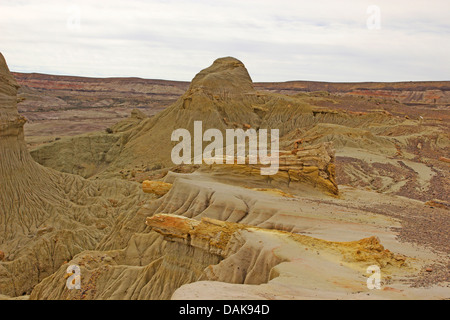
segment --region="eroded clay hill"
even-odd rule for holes
[[[439,143],[422,145],[422,150],[446,151],[448,133],[439,125],[418,126],[418,122],[393,116],[385,112],[351,113],[318,106],[323,96],[307,95],[290,96],[256,91],[245,65],[233,58],[221,58],[197,75],[186,92],[175,103],[150,119],[135,110],[130,118],[111,127],[111,133],[93,133],[61,140],[35,150],[32,155],[40,162],[60,171],[81,173],[90,179],[45,168],[33,162],[26,150],[21,129],[24,120],[17,113],[14,102],[16,86],[5,66],[3,90],[8,93],[5,108],[12,116],[5,116],[5,127],[18,128],[17,135],[11,134],[11,140],[2,139],[6,149],[21,150],[20,155],[1,156],[2,174],[11,181],[2,186],[2,227],[16,233],[1,235],[6,258],[1,264],[2,293],[13,296],[31,292],[29,299],[322,299],[448,298],[448,209],[431,207],[422,201],[397,196],[386,178],[393,170],[382,171],[378,164],[388,161],[402,170],[429,168],[429,163],[419,162],[408,146],[411,138],[440,137]],[[262,177],[258,167],[237,164],[223,165],[173,166],[170,161],[171,134],[174,129],[187,128],[193,135],[193,123],[196,119],[203,121],[203,129],[252,128],[280,129],[280,171],[276,176]],[[67,289],[67,266],[79,265],[81,273],[81,289]],[[368,268],[378,267],[382,275],[382,290],[369,290],[367,286]],[[381,175],[380,187],[387,186],[384,193],[352,186],[359,182],[375,185],[375,175]],[[434,170],[443,176],[446,162],[422,153],[422,160],[431,161]],[[437,181],[420,179],[421,187],[426,193]],[[342,168],[339,163],[344,155],[355,160],[347,161]],[[360,161],[370,166],[357,168],[351,161]],[[40,271],[35,279],[28,276],[29,270]],[[105,180],[96,178],[116,176],[123,180]],[[415,176],[411,173],[403,184],[407,185]],[[339,183],[340,176],[348,180],[347,186]],[[140,189],[134,180],[146,180]],[[23,169],[11,165],[23,163]]]
[[[418,204],[414,202],[395,199],[389,196],[374,196],[367,192],[346,192],[346,200],[328,198],[310,199],[273,190],[257,188],[251,189],[218,182],[207,173],[196,172],[189,174],[169,173],[163,182],[144,183],[144,190],[152,195],[136,215],[127,215],[119,219],[114,230],[101,243],[98,250],[80,253],[67,263],[80,266],[82,281],[81,290],[67,290],[64,283],[68,275],[64,266],[36,286],[31,295],[31,299],[268,299],[418,299],[439,299],[449,296],[445,286],[435,286],[431,289],[410,287],[425,266],[442,258],[420,245],[414,247],[407,243],[400,243],[393,228],[401,227],[401,221],[375,212],[376,208],[382,208],[390,204],[394,210],[402,206],[410,210]],[[367,267],[379,267],[383,275],[383,290],[368,290],[367,285]],[[354,202],[353,196],[363,201],[364,205]]]
[[[121,212],[135,209],[140,200],[139,185],[118,180],[102,181],[88,181],[79,176],[62,173],[42,166],[34,161],[28,152],[24,139],[23,126],[26,121],[17,111],[17,83],[11,74],[2,55],[0,54],[0,225],[0,295],[17,296],[29,294],[35,285],[54,272],[67,260],[84,250],[96,248],[97,244],[110,229],[114,220]]]
[[[171,151],[176,142],[171,141],[172,131],[183,127],[194,135],[194,121],[203,121],[203,130],[215,128],[225,132],[226,128],[261,129],[279,128],[282,137],[302,123],[315,122],[311,106],[299,100],[279,95],[267,95],[258,93],[254,90],[252,81],[244,65],[234,58],[221,58],[195,76],[188,90],[172,105],[154,117],[135,121],[131,128],[122,122],[112,128],[113,134],[88,135],[69,139],[35,150],[32,155],[41,163],[59,170],[74,173],[82,173],[104,177],[108,177],[130,169],[140,171],[156,165],[167,167],[172,167]],[[322,160],[318,154],[311,153],[309,176],[314,176],[328,180],[328,183],[320,183],[332,193],[337,193],[337,187],[334,181],[334,169],[330,167],[334,158],[333,149],[328,147],[322,164],[317,164]],[[293,141],[286,142],[294,144],[297,137],[290,137]],[[285,178],[284,184],[290,184],[289,179]],[[302,163],[295,168],[301,169]],[[294,175],[293,179],[302,180]],[[96,168],[97,172],[89,169]],[[287,108],[291,113],[286,113]],[[287,151],[292,152],[290,147]],[[81,165],[83,170],[79,170]]]
[[[336,183],[396,194],[424,201],[438,200],[449,202],[448,163],[444,160],[450,158],[450,138],[448,118],[449,113],[445,98],[445,83],[427,83],[431,90],[434,85],[443,92],[436,106],[440,108],[438,113],[420,113],[413,105],[409,106],[393,100],[368,100],[355,94],[338,95],[325,92],[303,92],[289,96],[274,92],[262,91],[260,84],[254,85],[243,63],[233,58],[221,58],[195,76],[188,89],[177,101],[152,118],[134,116],[110,128],[112,133],[90,133],[80,137],[66,138],[33,150],[32,156],[40,163],[64,172],[80,174],[86,177],[103,177],[120,176],[124,178],[141,181],[151,175],[149,171],[173,166],[170,156],[171,149],[176,143],[170,140],[172,131],[179,128],[187,128],[193,136],[193,121],[203,120],[203,129],[216,128],[223,131],[229,128],[279,129],[281,138],[280,149],[295,154],[331,141],[334,151],[328,155],[337,172],[334,180],[333,168],[324,167],[312,173],[329,181],[330,192],[335,193]],[[348,86],[336,84],[335,91],[356,89],[355,84]],[[406,90],[415,84],[400,83],[394,85],[398,89]],[[382,84],[363,84],[370,89],[383,88]],[[291,180],[287,177],[283,184],[288,187]],[[413,101],[424,103],[428,101],[418,99]],[[309,166],[319,167],[316,163]]]

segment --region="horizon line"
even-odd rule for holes
[[[270,83],[288,83],[299,82],[322,83],[342,84],[346,84],[381,83],[391,84],[398,83],[422,83],[445,82],[450,82],[450,78],[449,80],[410,80],[388,81],[374,81],[370,80],[360,81],[351,81],[347,82],[343,81],[337,81],[315,80],[296,80],[274,81],[251,81],[255,84]],[[92,76],[75,75],[65,74],[58,74],[38,72],[30,72],[16,71],[10,70],[11,73],[22,74],[31,74],[49,76],[68,77],[77,78],[100,79],[135,79],[155,81],[180,82],[178,83],[191,83],[193,79],[189,80],[176,80],[156,78],[145,78],[134,76],[100,76],[96,77]]]

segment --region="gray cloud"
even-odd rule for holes
[[[252,0],[240,1],[173,0],[149,1],[89,1],[85,0],[73,1],[52,0],[40,1],[21,1],[3,0],[0,4],[0,49],[6,57],[12,70],[16,71],[53,73],[100,77],[123,76],[180,80],[191,80],[194,74],[220,56],[234,56],[245,63],[254,81],[320,80],[327,81],[391,81],[414,80],[449,80],[450,68],[450,23],[448,19],[450,4],[447,0],[421,1],[331,1]],[[365,24],[369,16],[365,10],[374,3],[381,9],[381,30],[369,30]]]

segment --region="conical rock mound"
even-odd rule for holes
[[[171,157],[171,151],[176,142],[171,142],[171,135],[174,130],[181,128],[189,130],[193,137],[195,121],[202,121],[203,130],[214,128],[223,131],[230,128],[257,128],[279,128],[282,134],[285,130],[277,124],[283,124],[289,116],[285,119],[273,117],[273,124],[264,119],[272,112],[283,112],[283,110],[275,110],[274,107],[282,109],[284,105],[289,105],[291,112],[296,112],[298,116],[311,110],[308,106],[293,99],[276,95],[269,95],[255,91],[252,80],[247,70],[242,62],[232,57],[226,57],[215,60],[213,64],[200,72],[194,77],[188,90],[172,105],[154,117],[143,122],[126,135],[126,141],[121,154],[112,164],[109,171],[116,171],[119,167],[130,166],[147,166],[148,162],[161,163],[167,166],[172,166]]]
[[[285,137],[280,146],[289,153],[293,151],[291,147],[300,137],[295,136],[291,137],[287,135],[303,127],[310,128],[322,120],[329,122],[342,122],[344,117],[324,111],[316,112],[304,99],[277,94],[256,91],[248,71],[242,62],[232,57],[226,57],[215,60],[212,65],[199,72],[193,79],[189,88],[176,102],[160,113],[151,118],[131,123],[133,127],[125,131],[113,130],[116,136],[120,136],[107,152],[105,157],[107,164],[95,176],[100,177],[108,177],[121,175],[124,169],[142,171],[157,165],[161,167],[172,167],[176,164],[172,160],[172,150],[180,141],[172,141],[172,133],[179,128],[189,130],[191,137],[191,159],[193,155],[194,139],[198,139],[194,129],[195,122],[199,120],[202,124],[201,136],[207,129],[219,129],[226,138],[225,129],[268,129],[270,134],[272,129],[278,129],[281,138]],[[297,174],[289,174],[290,170],[303,170],[303,161],[289,159],[281,164],[285,172],[280,183],[289,187],[291,175],[295,181],[314,181],[323,178],[330,181],[326,186],[332,185],[332,194],[337,194],[337,187],[334,181],[333,170],[310,161],[308,177],[295,177]],[[58,160],[55,167],[53,159],[64,153],[57,149],[78,144],[70,143],[63,146],[60,142],[34,153],[40,159],[46,159],[40,163],[57,168],[66,168],[78,163],[83,163],[85,159],[79,156],[71,157],[65,161]],[[331,161],[335,158],[333,153],[326,152],[325,158]],[[89,139],[89,151],[95,144],[94,139]],[[203,142],[202,151],[210,142]],[[223,140],[223,146],[230,142]],[[247,176],[245,169],[242,175]],[[332,150],[326,146],[326,150]]]
[[[201,89],[212,94],[219,94],[224,92],[231,93],[244,93],[254,91],[252,80],[246,68],[242,62],[237,59],[230,57],[216,59],[211,66],[199,72],[194,78],[191,83],[189,90]]]

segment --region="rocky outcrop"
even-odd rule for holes
[[[282,136],[288,133],[297,126],[306,126],[315,123],[317,117],[311,107],[294,98],[260,93],[255,90],[247,70],[241,61],[228,57],[218,59],[209,67],[199,72],[193,79],[189,88],[177,102],[153,118],[146,120],[139,127],[139,131],[133,132],[114,165],[129,166],[130,162],[141,158],[141,154],[145,150],[145,162],[154,161],[170,167],[173,163],[170,157],[171,149],[176,143],[169,140],[174,129],[184,128],[194,135],[194,121],[203,121],[203,130],[214,128],[223,131],[230,128],[256,128],[279,129]],[[278,174],[267,179],[294,188],[296,184],[304,184],[312,186],[334,195],[338,193],[334,175],[334,156],[331,144],[326,143],[315,145],[308,144],[296,147],[298,154],[289,147],[282,152],[279,165],[280,169]],[[211,167],[207,166],[201,170],[210,168],[218,175],[223,171],[232,170],[235,176],[252,175],[258,171],[259,165],[231,166],[216,165]],[[144,162],[135,165],[144,167]],[[340,118],[333,113],[332,117]]]
[[[2,140],[9,136],[14,137],[23,136],[23,124],[25,123],[25,119],[18,114],[17,109],[17,91],[19,87],[16,81],[12,76],[6,64],[4,57],[0,53],[0,129]]]
[[[207,218],[203,218],[199,221],[176,215],[161,214],[146,218],[146,224],[153,230],[163,235],[171,241],[178,241],[191,246],[202,249],[221,256],[226,256],[225,251],[234,233],[239,230],[245,228],[245,225],[236,224]]]
[[[288,184],[292,183],[306,181],[315,186],[317,186],[332,194],[337,195],[338,193],[338,187],[335,178],[335,159],[333,145],[332,143],[325,143],[321,144],[292,150],[290,153],[282,153],[280,156],[280,171],[287,173],[288,179]]]
[[[242,62],[232,57],[218,59],[195,76],[190,83],[166,82],[166,89],[157,81],[137,79],[89,79],[40,75],[20,75],[19,82],[25,84],[24,94],[39,89],[45,93],[44,100],[52,96],[62,97],[49,108],[71,108],[79,106],[80,110],[93,105],[97,107],[94,117],[104,108],[138,108],[148,114],[152,104],[159,104],[162,111],[149,119],[138,113],[114,125],[108,123],[108,135],[104,131],[90,135],[58,139],[33,151],[32,156],[41,164],[64,172],[79,174],[86,178],[118,177],[140,181],[153,178],[146,173],[153,168],[173,169],[171,151],[176,143],[169,140],[174,129],[186,128],[193,134],[193,121],[203,121],[204,129],[215,128],[223,131],[227,129],[280,129],[280,149],[289,152],[294,149],[317,146],[331,141],[336,152],[335,170],[337,183],[401,195],[423,201],[435,198],[448,201],[446,186],[447,172],[445,166],[449,157],[448,103],[449,99],[449,81],[381,83],[326,83],[302,81],[279,83],[253,83],[248,71]],[[336,187],[326,170],[320,170],[305,177],[291,179],[285,172],[280,172],[282,178],[275,177],[267,178],[266,188],[270,188],[273,181],[286,185],[288,180],[290,189],[300,189],[305,185],[316,186],[334,195]],[[397,159],[415,162],[410,170],[397,163]],[[244,176],[250,168],[234,167],[238,175]],[[21,103],[29,107],[41,103],[35,99]],[[172,92],[171,100],[164,100],[159,94]],[[79,99],[72,97],[70,92],[78,94]],[[130,112],[121,110],[121,117]],[[140,179],[134,179],[133,171]],[[317,174],[320,179],[310,178]],[[78,118],[79,109],[74,109]],[[229,170],[215,167],[219,171]],[[164,105],[161,101],[172,102]],[[140,101],[137,105],[134,98]],[[405,183],[408,179],[414,182]]]
[[[370,142],[372,151],[383,148],[383,156],[395,157],[397,143],[406,143],[406,139],[384,137],[399,134],[390,126],[400,122],[387,113],[371,114],[351,114],[313,106],[326,96],[310,101],[301,97],[257,92],[244,65],[234,58],[221,58],[196,76],[183,96],[163,112],[150,119],[135,111],[128,120],[111,127],[109,132],[59,141],[44,156],[63,155],[56,163],[70,157],[70,164],[84,165],[83,158],[105,166],[98,170],[87,170],[82,174],[108,176],[123,172],[133,172],[157,162],[158,180],[146,181],[140,190],[139,183],[114,180],[89,180],[43,167],[32,160],[23,141],[23,118],[18,115],[15,103],[17,87],[5,66],[1,64],[0,107],[1,140],[0,179],[0,298],[31,294],[30,299],[85,299],[256,298],[260,299],[343,298],[366,297],[367,267],[376,266],[382,271],[384,284],[393,281],[397,289],[369,293],[372,298],[399,298],[412,297],[398,279],[414,273],[424,262],[421,249],[403,248],[396,239],[401,224],[395,219],[381,215],[389,211],[393,202],[408,206],[405,212],[417,209],[417,203],[346,188],[343,198],[328,196],[338,194],[335,178],[334,146],[328,141],[338,141],[338,149],[349,147],[356,150]],[[169,141],[172,129],[185,128],[191,131],[194,120],[203,120],[206,129],[251,128],[279,128],[281,134],[279,172],[274,176],[262,177],[258,165],[201,165],[192,169],[180,167],[169,173],[166,167],[173,142]],[[66,285],[68,266],[79,266],[81,273],[81,289],[71,290]],[[398,250],[414,255],[414,260],[387,250],[381,243]],[[399,161],[398,166],[422,169],[408,162]],[[57,151],[63,145],[68,153]],[[435,144],[446,144],[444,139]]]
[[[167,183],[160,181],[149,181],[147,180],[143,182],[142,187],[144,192],[146,193],[150,193],[155,195],[158,197],[160,197],[164,195],[171,189],[172,185],[172,184]]]
[[[192,94],[196,91],[202,91],[207,94],[212,95],[221,95],[225,98],[235,94],[249,93],[254,91],[252,80],[246,68],[242,62],[237,59],[230,57],[223,57],[215,60],[211,66],[202,70],[194,77],[188,90]]]
[[[278,169],[276,174],[268,176],[261,175],[261,169],[268,166],[261,164],[249,164],[248,155],[245,159],[245,164],[237,164],[236,159],[234,164],[215,164],[199,169],[203,172],[209,172],[219,180],[225,179],[239,182],[240,178],[245,185],[245,179],[251,177],[253,181],[263,181],[272,186],[290,188],[294,190],[300,186],[304,188],[308,186],[312,188],[331,195],[339,195],[339,190],[335,178],[335,159],[333,145],[332,143],[322,143],[315,145],[302,147],[298,147],[290,151],[279,151],[279,160],[275,162]]]
[[[133,210],[133,206],[143,194],[139,191],[139,186],[120,181],[90,182],[78,176],[64,174],[44,167],[35,162],[28,152],[24,138],[23,126],[26,120],[17,112],[17,84],[10,72],[2,55],[0,54],[0,232],[0,248],[4,256],[0,264],[0,295],[17,296],[29,294],[35,285],[58,269],[61,264],[83,250],[94,249],[103,236],[109,231],[115,217],[120,210]],[[109,199],[115,202],[115,207]]]
[[[369,264],[380,266],[384,274],[403,274],[411,270],[405,256],[395,254],[384,248],[376,237],[367,238],[351,242],[331,242],[307,236],[272,230],[267,230],[243,225],[204,218],[200,221],[169,215],[162,214],[147,218],[146,224],[170,241],[180,242],[210,252],[221,255],[223,259],[216,265],[211,265],[205,269],[202,281],[184,285],[172,295],[172,299],[183,299],[226,298],[252,298],[263,299],[279,297],[283,290],[277,292],[281,283],[292,294],[304,291],[298,297],[305,297],[305,289],[312,285],[322,287],[323,293],[334,297],[341,289],[335,291],[323,284],[333,281],[335,274],[332,265],[340,266],[340,283],[348,289],[359,287],[358,281],[352,280],[347,272],[352,273],[350,270],[364,271]],[[322,272],[319,267],[328,264],[328,272]],[[319,268],[314,271],[311,270],[312,264]],[[234,288],[228,284],[234,284]]]
[[[241,61],[230,57],[218,59],[209,67],[201,71],[195,76],[186,92],[174,103],[162,112],[151,118],[135,123],[134,127],[123,133],[118,148],[110,148],[120,152],[105,164],[109,166],[100,175],[105,176],[113,175],[125,169],[142,169],[157,164],[161,164],[166,167],[172,167],[171,151],[175,143],[171,141],[171,135],[174,130],[182,128],[186,129],[193,135],[194,121],[202,121],[204,130],[211,128],[219,129],[223,132],[230,128],[256,128],[279,129],[282,136],[298,125],[314,122],[312,108],[295,98],[259,93],[254,90],[252,81],[247,70]],[[47,152],[45,157],[40,156],[38,151],[35,151],[36,158],[41,162],[55,166],[50,159],[52,156]],[[59,154],[53,147],[53,154]],[[111,128],[112,132],[118,132],[115,128]],[[63,146],[60,142],[53,144]],[[108,155],[113,153],[108,150]],[[60,158],[57,162],[63,162]]]
[[[137,213],[124,212],[116,218],[116,224],[95,250],[81,252],[36,286],[31,294],[30,299],[260,299],[345,298],[402,299],[416,295],[400,284],[400,280],[417,272],[418,258],[412,259],[386,249],[377,236],[389,247],[399,249],[393,232],[394,220],[383,218],[370,211],[355,210],[344,199],[324,197],[325,201],[310,201],[275,189],[242,187],[219,182],[206,172],[197,171],[188,174],[169,173],[163,181],[172,186],[165,195],[158,197],[147,195],[150,199]],[[389,289],[369,291],[366,286],[367,270],[372,265],[381,269],[383,284]],[[81,271],[81,290],[66,289],[67,268],[71,265],[78,265]],[[377,195],[377,199],[357,198],[367,206],[383,207],[393,199]],[[430,292],[419,292],[417,297],[423,297]],[[410,207],[416,207],[415,201]]]
[[[37,300],[48,299],[95,300],[104,300],[108,299],[121,300],[130,300],[169,299],[175,290],[181,286],[202,279],[203,271],[207,266],[216,264],[222,259],[218,256],[180,243],[165,241],[163,237],[154,232],[134,234],[130,240],[129,244],[120,250],[98,251],[87,251],[78,255],[67,264],[60,267],[56,273],[45,279],[35,287],[29,299]],[[66,284],[67,268],[70,264],[79,266],[81,275],[81,290],[68,290]]]
[[[167,240],[179,242],[219,255],[225,258],[234,254],[236,237],[239,232],[241,237],[243,232],[255,232],[263,235],[267,233],[267,235],[282,238],[286,237],[291,239],[299,244],[314,247],[319,250],[328,250],[334,254],[342,255],[342,262],[353,263],[377,263],[383,267],[399,267],[406,266],[406,257],[400,255],[396,255],[383,247],[380,242],[376,237],[372,237],[350,242],[334,242],[278,230],[269,230],[241,224],[217,220],[204,217],[200,221],[174,215],[166,214],[158,214],[146,219],[146,224],[153,230],[164,236]],[[259,239],[265,239],[262,235]]]
[[[154,299],[182,298],[186,299],[219,298],[230,289],[229,284],[235,285],[231,299],[253,297],[251,292],[258,291],[259,298],[281,298],[288,294],[304,297],[306,290],[311,290],[314,283],[321,286],[321,294],[337,297],[356,288],[363,288],[364,284],[356,275],[363,272],[369,264],[379,265],[384,274],[399,275],[411,270],[406,257],[394,254],[384,248],[375,237],[349,242],[332,242],[297,234],[204,218],[199,221],[180,216],[167,214],[159,214],[146,218],[146,224],[153,231],[133,236],[126,249],[103,252],[84,252],[70,262],[81,268],[81,290],[66,290],[62,279],[67,274],[65,265],[37,286],[31,295],[32,299]],[[339,274],[340,284],[335,289],[331,284]],[[205,289],[203,294],[196,289],[199,285]],[[217,292],[211,294],[211,287]]]
[[[133,117],[110,128],[113,133],[106,137],[82,137],[54,142],[46,149],[36,150],[33,154],[39,162],[59,170],[80,174],[86,177],[124,177],[123,172],[136,172],[145,178],[147,168],[162,167],[168,170],[174,166],[171,157],[172,148],[178,143],[170,140],[173,130],[185,128],[194,136],[194,121],[203,121],[203,131],[212,128],[219,129],[223,134],[226,129],[280,129],[280,169],[277,174],[267,177],[256,177],[259,172],[259,166],[224,166],[218,165],[204,166],[199,170],[210,171],[214,177],[222,178],[229,173],[230,179],[236,180],[251,176],[260,182],[267,182],[257,187],[268,188],[287,186],[293,190],[303,190],[312,187],[333,195],[338,194],[337,182],[354,185],[362,183],[376,190],[391,190],[397,192],[401,185],[387,173],[379,169],[375,175],[365,170],[367,153],[380,155],[384,161],[401,156],[410,159],[415,156],[409,154],[410,136],[417,136],[428,131],[430,144],[435,143],[434,149],[442,154],[446,152],[445,142],[446,136],[425,126],[392,115],[374,102],[371,111],[367,112],[367,101],[356,97],[331,96],[326,92],[307,93],[289,96],[255,89],[261,89],[260,84],[254,84],[244,64],[235,58],[218,58],[212,65],[199,72],[193,79],[189,87],[179,99],[163,111],[151,118],[138,119]],[[354,161],[362,161],[362,167],[340,162],[341,168],[337,168],[334,153],[331,149],[351,155]],[[357,106],[357,112],[345,111],[348,105]],[[89,142],[90,151],[67,152],[76,149],[87,148]],[[355,84],[350,84],[347,90],[353,90]],[[338,88],[347,84],[336,84]],[[334,90],[330,83],[329,91]],[[201,147],[207,147],[205,141]],[[326,147],[332,141],[333,146]],[[402,194],[409,193],[402,190]]]

